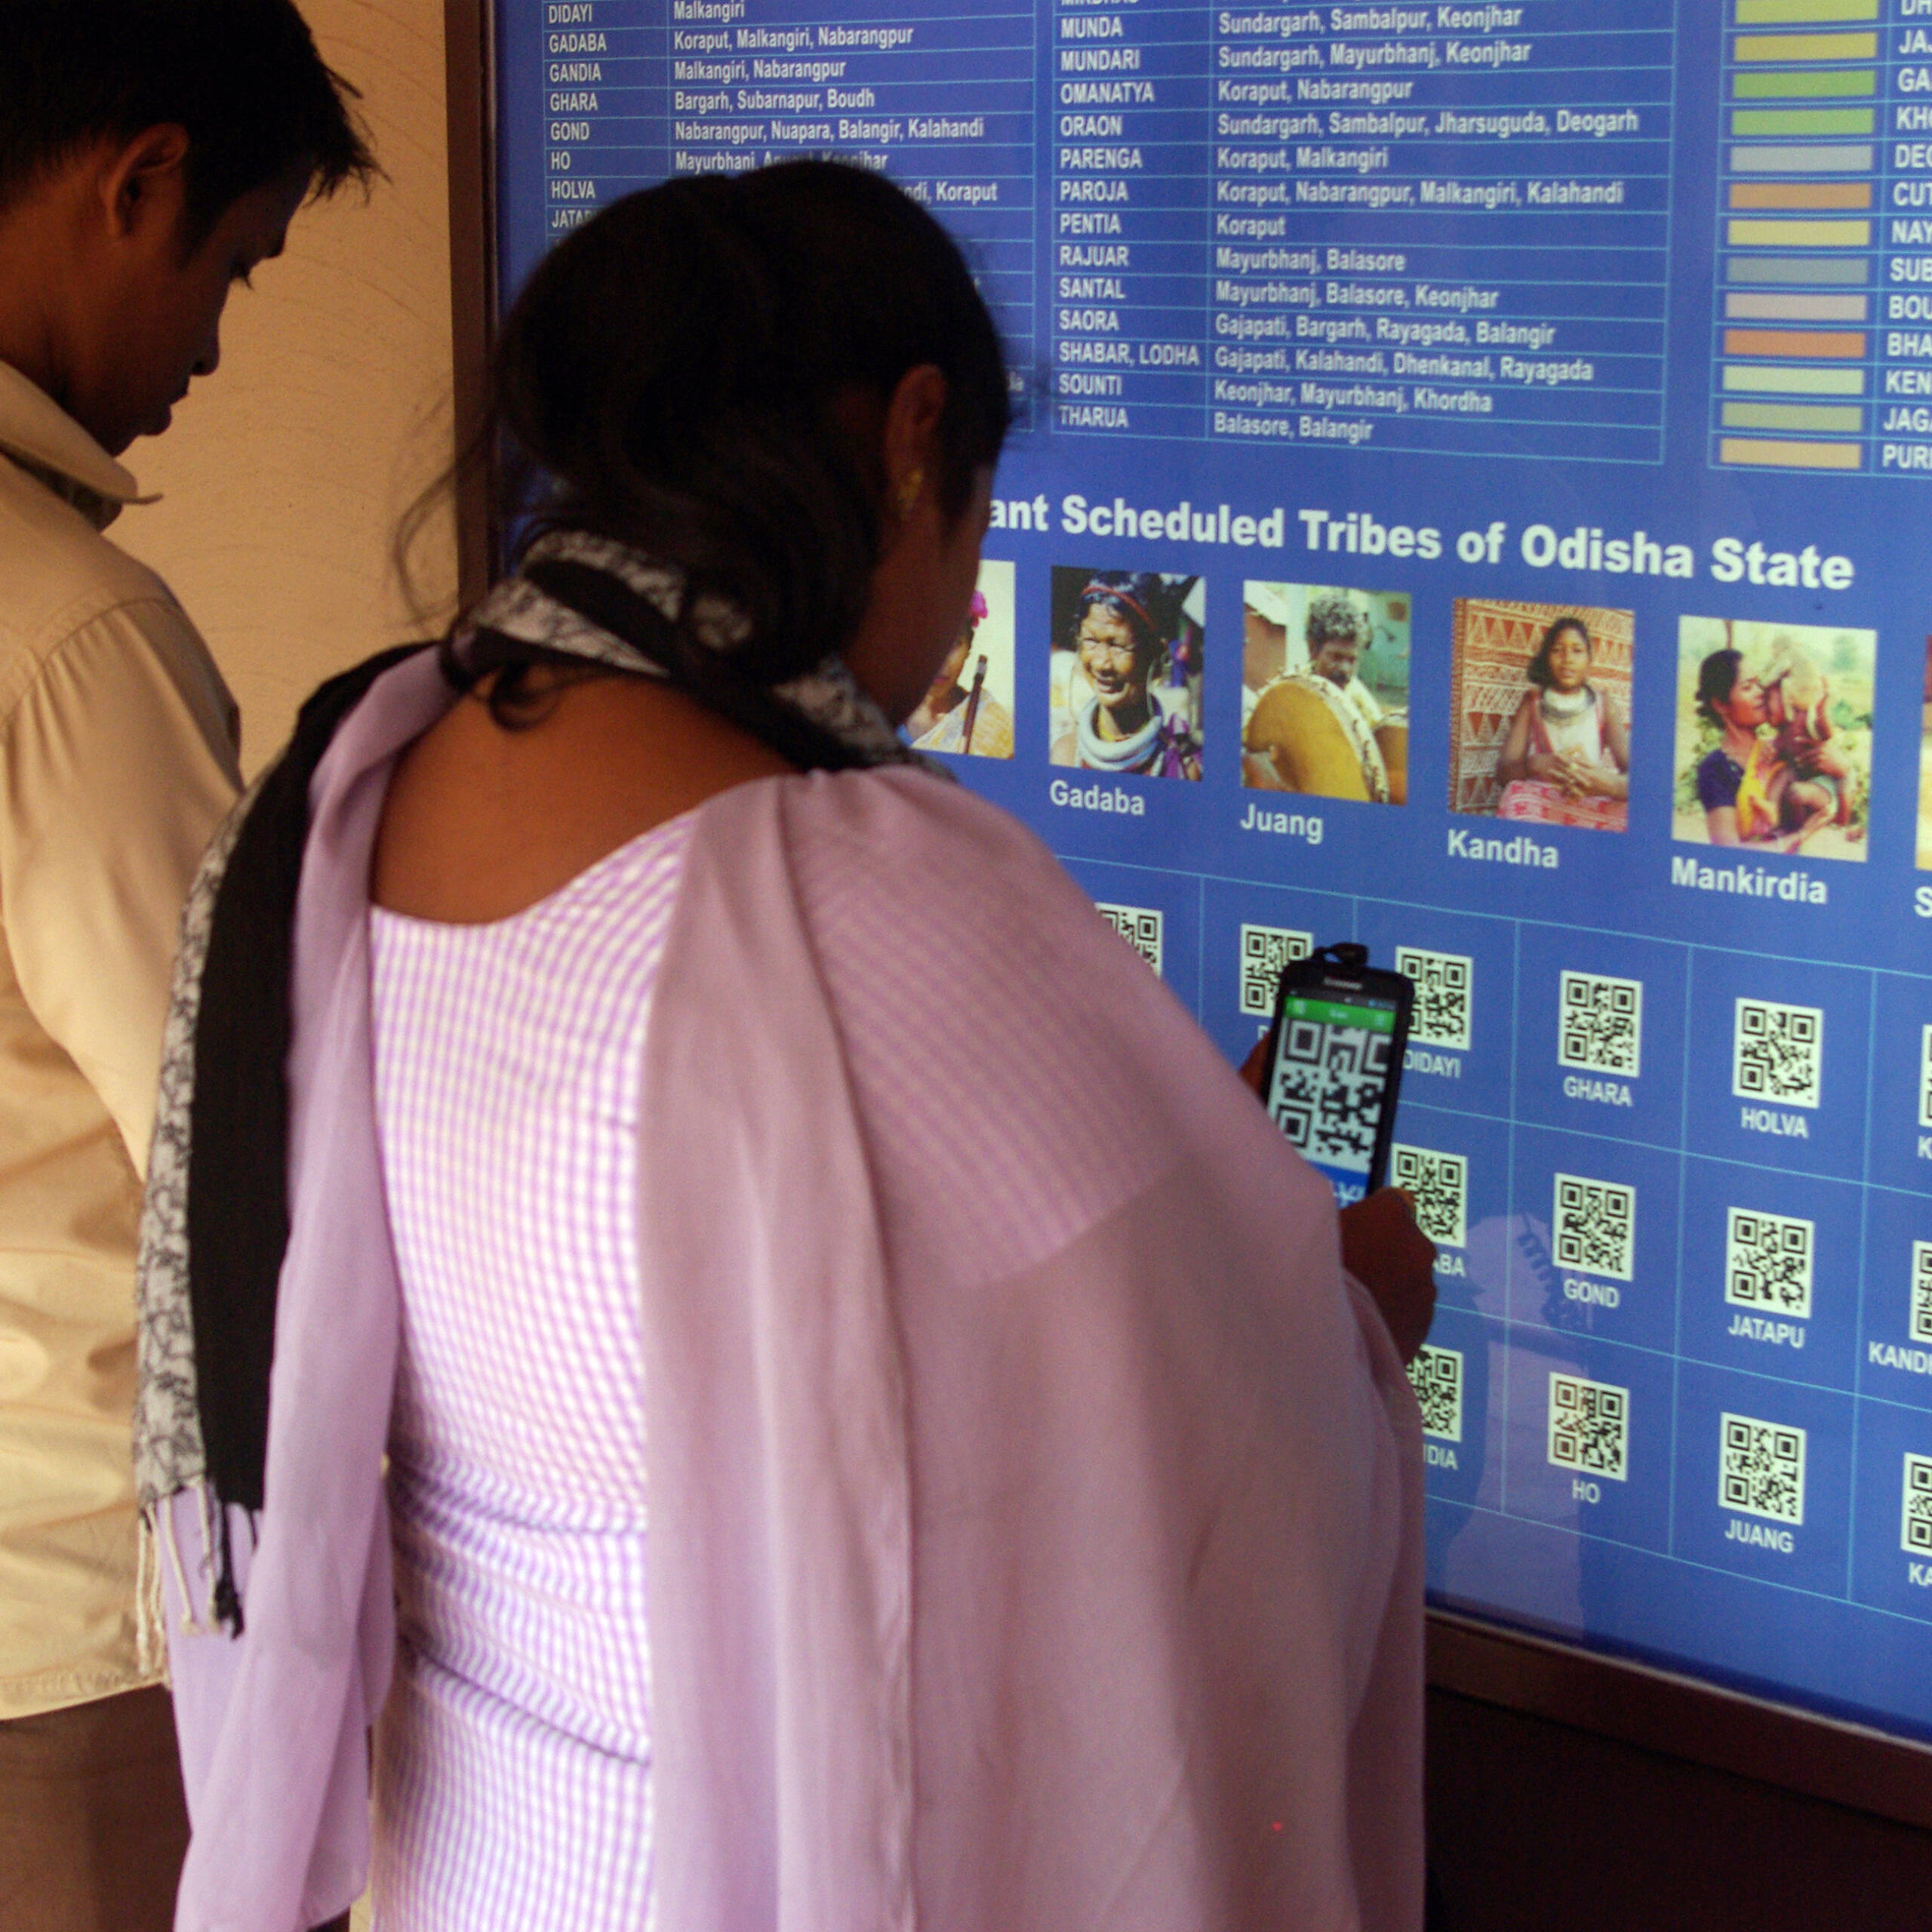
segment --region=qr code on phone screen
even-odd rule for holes
[[[1559,1266],[1625,1281],[1633,1279],[1635,1189],[1625,1185],[1558,1173],[1554,1177],[1553,1249]]]
[[[1798,1318],[1808,1318],[1811,1314],[1814,1225],[1810,1220],[1734,1208],[1728,1210],[1725,1267],[1725,1300],[1737,1305],[1770,1310]]]
[[[1903,1470],[1901,1547],[1908,1555],[1921,1555],[1932,1554],[1932,1458],[1907,1452],[1903,1457]]]
[[[1549,1462],[1585,1475],[1621,1481],[1627,1479],[1629,1423],[1629,1393],[1626,1389],[1553,1372],[1549,1377]]]
[[[1425,1434],[1457,1443],[1462,1440],[1463,1356],[1459,1351],[1424,1345],[1407,1371],[1420,1407]]]
[[[1642,984],[1635,980],[1565,971],[1561,974],[1558,1063],[1604,1075],[1635,1078],[1640,1072]]]
[[[1724,1508],[1795,1525],[1803,1523],[1805,1430],[1727,1412],[1721,1416],[1720,1502]]]
[[[1163,915],[1158,909],[1108,903],[1097,903],[1095,909],[1145,958],[1158,976],[1162,973]]]
[[[1466,1244],[1467,1161],[1465,1156],[1396,1143],[1391,1149],[1390,1183],[1409,1192],[1413,1197],[1416,1221],[1421,1232],[1435,1243],[1460,1248]]]
[[[1473,962],[1471,958],[1398,946],[1395,952],[1395,970],[1413,982],[1414,991],[1410,1035],[1414,1041],[1455,1050],[1469,1051],[1472,1041]]]
[[[1823,1013],[1821,1010],[1740,998],[1736,1002],[1734,1091],[1740,1097],[1815,1109],[1820,1104]]]
[[[1244,923],[1240,928],[1240,1009],[1243,1014],[1266,1018],[1273,1014],[1281,974],[1290,964],[1309,956],[1313,949],[1313,935],[1306,932]]]
[[[1366,1174],[1371,1166],[1392,1038],[1389,1034],[1308,1018],[1284,1016],[1281,1043],[1270,1091],[1269,1110],[1291,1142],[1318,1164]]]

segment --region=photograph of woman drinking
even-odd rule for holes
[[[1866,857],[1876,635],[1875,632],[1689,617],[1680,618],[1678,723],[1672,836],[1680,841],[1860,863]]]
[[[1504,788],[1496,810],[1503,819],[1621,831],[1626,828],[1629,749],[1627,724],[1606,697],[1590,682],[1594,648],[1588,626],[1579,616],[1566,614],[1550,623],[1524,674],[1531,688],[1524,694],[1512,721],[1496,769]]]
[[[1108,773],[1198,780],[1201,774],[1201,737],[1198,724],[1202,633],[1194,605],[1199,580],[1151,574],[1091,573],[1055,569],[1055,614],[1069,584],[1078,584],[1069,619],[1056,624],[1056,633],[1068,638],[1068,648],[1055,651],[1055,732],[1050,755],[1052,763]]]

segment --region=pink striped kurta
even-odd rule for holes
[[[622,1932],[645,1925],[651,1887],[650,1654],[647,1635],[645,1389],[637,1220],[638,1103],[647,1014],[691,822],[687,817],[633,840],[533,907],[494,924],[454,927],[371,912],[377,1118],[402,1296],[401,1350],[390,1441],[399,1669],[380,1732],[375,1894],[381,1932]]]

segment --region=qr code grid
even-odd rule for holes
[[[1921,1030],[1921,1059],[1918,1083],[1919,1094],[1918,1124],[1922,1128],[1932,1128],[1932,1025],[1927,1025]]]
[[[1415,1219],[1421,1232],[1437,1244],[1463,1247],[1466,1240],[1467,1161],[1465,1156],[1396,1143],[1391,1149],[1391,1184],[1408,1191],[1414,1201]]]
[[[1725,1412],[1721,1417],[1720,1503],[1724,1508],[1793,1524],[1803,1524],[1805,1430]]]
[[[1823,1012],[1820,1010],[1743,998],[1736,1001],[1734,1090],[1737,1097],[1816,1109],[1820,1103]]]
[[[1371,1166],[1392,1039],[1387,1033],[1284,1015],[1281,1044],[1270,1095],[1270,1111],[1289,1140],[1313,1162],[1366,1174]]]
[[[1313,949],[1313,935],[1306,932],[1244,923],[1240,928],[1240,1009],[1243,1014],[1268,1017],[1273,1014],[1281,974],[1291,963],[1309,957]]]
[[[1903,1457],[1903,1469],[1901,1547],[1908,1555],[1932,1555],[1932,1458],[1907,1452]]]
[[[1635,1190],[1628,1186],[1559,1173],[1554,1177],[1553,1247],[1558,1263],[1563,1267],[1627,1281],[1633,1279]]]
[[[1413,982],[1414,990],[1410,1038],[1420,1043],[1457,1050],[1469,1051],[1472,1038],[1473,962],[1470,958],[1399,946],[1395,950],[1395,970]]]
[[[1910,1326],[1913,1341],[1932,1343],[1932,1241],[1915,1241],[1912,1256]]]
[[[1764,1309],[1803,1320],[1811,1315],[1815,1225],[1810,1220],[1734,1208],[1728,1210],[1725,1268],[1725,1298],[1728,1302],[1746,1307]]]
[[[1624,1481],[1628,1474],[1629,1396],[1628,1389],[1558,1373],[1550,1374],[1548,1459],[1551,1464],[1589,1475]]]
[[[1455,1443],[1462,1440],[1463,1356],[1460,1352],[1425,1345],[1410,1364],[1407,1373],[1420,1407],[1424,1433]]]
[[[1639,981],[1564,971],[1561,976],[1558,1063],[1605,1075],[1635,1078],[1640,1072],[1642,985]]]
[[[1162,939],[1163,915],[1158,909],[1100,903],[1095,909],[1145,958],[1158,976],[1163,971]]]

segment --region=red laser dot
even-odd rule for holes
[[[1277,1820],[1272,1822],[1272,1829],[1275,1831],[1278,1832],[1284,1829],[1283,1822]]]

